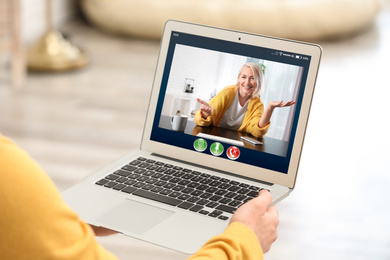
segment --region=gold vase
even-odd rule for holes
[[[27,51],[27,62],[29,70],[38,71],[63,71],[72,70],[84,67],[89,62],[84,52],[64,38],[62,34],[54,30],[52,24],[52,4],[51,0],[46,0],[46,31],[42,38],[33,46]]]

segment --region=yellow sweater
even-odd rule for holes
[[[195,124],[202,126],[207,126],[211,125],[218,126],[220,123],[226,111],[230,106],[233,101],[237,91],[236,85],[232,85],[226,87],[219,92],[209,103],[213,110],[212,114],[206,119],[203,119],[201,115],[200,110],[196,112],[195,119]],[[256,96],[251,98],[249,102],[247,110],[243,119],[243,121],[238,131],[246,132],[251,134],[256,137],[263,137],[268,131],[270,123],[266,126],[262,128],[259,127],[258,123],[264,112],[264,106],[259,97]]]
[[[81,220],[62,199],[60,193],[45,172],[22,150],[11,141],[0,134],[0,254],[0,260],[20,260],[29,259],[38,260],[70,259],[74,260],[87,259],[116,259],[116,257],[107,251],[96,241],[93,231],[90,226]],[[212,239],[190,259],[197,259],[263,259],[262,250],[253,231],[243,224],[235,223],[230,225],[224,233]]]

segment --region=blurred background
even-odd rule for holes
[[[323,53],[296,186],[291,195],[277,205],[280,214],[279,237],[264,259],[390,259],[390,142],[388,136],[390,125],[388,99],[390,92],[389,74],[390,44],[390,0],[322,1],[258,1],[258,6],[253,6],[253,1],[243,1],[239,8],[232,0],[206,1],[182,1],[84,0],[0,0],[0,132],[11,138],[30,154],[46,170],[61,192],[104,166],[139,146],[159,48],[159,40],[165,19],[173,18],[275,36],[313,42],[322,45]],[[186,259],[186,255],[120,235],[99,239],[103,246],[122,259]]]

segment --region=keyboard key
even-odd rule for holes
[[[160,167],[157,165],[153,165],[148,167],[145,169],[152,171],[154,171]]]
[[[184,189],[185,187],[180,185],[177,185],[171,189],[175,191],[180,191]]]
[[[206,190],[209,186],[202,184],[197,187],[195,188],[198,190]]]
[[[205,205],[209,203],[209,201],[205,199],[201,199],[197,201],[196,204],[201,205]]]
[[[189,184],[190,183],[192,183],[188,180],[181,180],[181,181],[177,183],[180,185],[181,185],[185,186]]]
[[[180,208],[187,209],[189,209],[194,206],[194,204],[187,202],[183,202],[177,206]]]
[[[128,186],[120,191],[123,191],[121,192],[132,193],[136,190],[138,189],[130,186]]]
[[[187,194],[181,194],[178,198],[177,196],[178,199],[183,200],[188,200],[191,196]]]
[[[203,215],[208,215],[209,213],[210,212],[205,210],[201,210],[197,213],[199,213]]]
[[[227,205],[229,205],[233,207],[237,207],[242,204],[242,202],[236,200],[232,201],[232,202]]]
[[[162,180],[155,182],[155,185],[158,186],[162,186],[166,184],[168,182],[164,181],[160,181]]]
[[[158,180],[159,179],[151,178],[147,180],[146,183],[151,184],[153,184],[157,182]]]
[[[151,191],[157,193],[161,192],[163,189],[162,187],[155,187],[150,190]]]
[[[225,205],[221,205],[223,204],[219,205],[219,206],[215,208],[218,210],[219,210],[229,213],[233,214],[236,210],[236,208]]]
[[[181,195],[181,193],[179,192],[173,192],[169,194],[169,197],[174,197],[175,198]]]
[[[172,191],[169,189],[165,189],[161,191],[160,194],[165,195],[167,195],[171,193]]]
[[[154,186],[150,184],[147,184],[143,186],[142,189],[146,190],[150,190],[154,188]]]
[[[223,199],[219,200],[219,203],[224,204],[229,204],[232,200],[233,199],[225,198],[221,198]]]
[[[190,198],[189,197],[188,201],[194,203],[198,201],[199,199],[199,198],[194,196]]]
[[[211,187],[206,190],[204,191],[207,192],[213,193],[219,190],[217,189],[219,188],[212,187]]]
[[[192,188],[186,188],[181,191],[183,193],[189,194],[193,192],[195,190]]]
[[[236,186],[234,185],[239,185],[239,182],[235,181],[233,181],[233,180],[229,182],[230,184]]]
[[[248,196],[252,198],[253,198],[257,197],[259,192],[257,191],[251,190],[253,191],[251,191],[246,195]]]
[[[124,183],[124,184],[128,185],[132,185],[136,183],[138,181],[134,180],[129,180]]]
[[[228,192],[227,195],[226,193],[224,197],[229,198],[233,198],[237,196],[238,194],[234,192]]]
[[[161,162],[156,162],[155,164],[159,166],[163,166],[165,164]]]
[[[210,208],[214,208],[218,206],[220,204],[216,202],[211,202],[206,205],[206,206]]]
[[[119,176],[114,174],[109,174],[111,175],[106,176],[106,179],[111,180],[115,180],[119,178]]]
[[[142,163],[141,161],[137,160],[133,161],[128,165],[136,166]]]
[[[122,184],[118,184],[114,186],[113,189],[116,190],[120,190],[128,186],[123,184]]]
[[[191,195],[195,196],[199,196],[203,194],[203,192],[198,190],[196,190],[192,192]]]
[[[115,182],[109,182],[105,184],[104,187],[112,188],[113,187],[118,184]]]
[[[194,182],[191,183],[187,185],[189,188],[195,188],[199,186],[201,184]]]
[[[244,195],[236,195],[238,196],[234,197],[235,200],[239,201],[243,201],[248,197]]]
[[[229,192],[227,190],[223,190],[221,189],[217,191],[216,190],[215,194],[218,195],[222,196],[226,194],[227,193]]]
[[[236,186],[230,186],[232,187],[228,188],[228,191],[230,191],[237,192],[235,191],[242,189],[240,187]]]
[[[201,193],[200,197],[206,199],[211,198],[209,197],[213,196],[213,194],[206,192],[202,194]]]
[[[168,183],[163,186],[163,187],[167,189],[171,189],[177,185],[173,183]]]
[[[217,218],[223,220],[227,220],[230,219],[226,216],[222,215]]]
[[[133,195],[134,195],[149,199],[160,202],[170,205],[175,206],[179,205],[181,202],[181,200],[178,200],[178,199],[165,196],[158,194],[153,193],[149,191],[142,190],[138,190],[133,193]]]
[[[215,195],[209,198],[211,201],[220,201],[218,200],[222,199],[222,197],[217,195]]]
[[[98,185],[103,185],[109,182],[109,181],[105,179],[102,179],[97,182],[95,183]]]
[[[219,210],[215,210],[208,215],[208,216],[213,217],[217,217],[223,213],[224,212]]]
[[[131,173],[130,171],[120,170],[119,170],[115,172],[115,174],[125,177],[129,176]]]
[[[143,173],[147,171],[146,169],[139,168],[135,170],[134,173],[142,174]]]
[[[120,183],[124,183],[124,182],[128,181],[128,179],[124,177],[119,177],[121,178],[116,179],[116,182]]]
[[[126,165],[124,166],[120,169],[125,170],[131,172],[135,170],[136,168],[137,170],[137,167],[130,165]]]
[[[192,207],[188,210],[195,212],[199,212],[198,211],[203,209],[203,206],[199,205],[196,205]]]
[[[133,183],[133,187],[140,188],[146,185],[144,182],[138,182],[134,184]]]
[[[141,175],[136,173],[134,173],[129,176],[128,177],[128,178],[135,179],[139,178]]]
[[[243,188],[239,190],[238,189],[237,193],[242,194],[247,194],[250,190],[246,188]]]

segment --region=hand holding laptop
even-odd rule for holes
[[[255,198],[241,206],[233,215],[230,222],[239,222],[244,224],[250,227],[255,233],[258,238],[260,244],[264,253],[268,252],[272,244],[277,238],[277,228],[279,221],[278,212],[275,206],[269,207],[272,201],[272,197],[270,193],[266,190],[262,190],[257,198]]]

